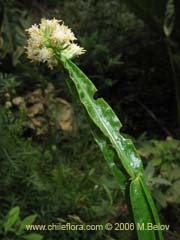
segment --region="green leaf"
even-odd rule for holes
[[[152,180],[153,184],[157,184],[171,186],[172,185],[171,182],[164,178],[160,177],[154,177]]]
[[[178,179],[180,179],[180,167],[176,165],[174,169],[172,170],[170,174],[170,179],[169,177],[170,181]]]
[[[136,223],[140,225],[144,224],[144,230],[139,230],[137,229],[138,240],[157,240],[155,234],[154,230],[149,231],[147,230],[146,230],[148,223],[153,223],[154,225],[154,221],[150,211],[149,210],[149,206],[147,202],[146,200],[145,202],[145,195],[142,187],[138,177],[130,183],[130,197],[133,214],[135,220],[135,224]],[[137,228],[139,227],[137,226],[136,226]]]
[[[100,98],[96,100],[94,99],[94,95],[96,91],[96,88],[88,78],[72,61],[68,60],[61,60],[69,73],[71,78],[75,85],[80,99],[82,103],[86,109],[91,119],[94,123],[109,140],[111,142],[112,146],[115,150],[124,168],[133,179],[139,172],[143,173],[143,170],[141,160],[131,140],[124,138],[119,132],[122,125],[110,106],[106,103],[104,99]]]
[[[164,208],[168,207],[167,206],[166,197],[163,193],[158,190],[154,190],[156,191],[153,191],[153,195],[156,200],[159,204],[161,206]]]
[[[110,204],[112,207],[113,204],[113,200],[111,192],[109,188],[104,184],[102,184],[103,187],[109,199]]]
[[[5,221],[4,226],[6,231],[11,229],[19,220],[19,216],[20,210],[19,206],[15,206],[17,207],[12,208],[9,212],[7,216],[7,220]]]
[[[22,220],[19,228],[18,231],[20,233],[24,230],[26,229],[26,225],[31,225],[35,220],[37,216],[38,215],[35,214],[31,215],[27,217]]]
[[[121,58],[121,54],[118,55],[113,58],[110,58],[108,63],[109,67],[116,65],[120,65],[124,63],[119,59]]]
[[[175,22],[175,10],[174,1],[172,0],[168,0],[166,8],[164,23],[163,30],[164,28],[164,34],[168,37],[170,36],[173,30]]]
[[[143,177],[139,177],[139,181],[142,188],[143,189],[146,200],[147,205],[148,203],[149,208],[149,212],[151,212],[153,218],[153,222],[157,225],[161,223],[160,222],[157,212],[154,202],[150,193],[145,183],[144,179],[141,178]],[[160,231],[157,231],[157,240],[163,240],[162,231],[158,230]],[[145,202],[145,199],[144,200]]]
[[[127,180],[125,176],[122,172],[116,165],[114,161],[115,156],[115,152],[114,151],[107,142],[107,140],[101,136],[94,133],[93,134],[94,138],[96,142],[101,150],[103,154],[108,166],[118,182],[119,185],[123,193],[126,187],[126,182]]]
[[[14,51],[12,56],[13,58],[13,66],[15,66],[20,62],[19,59],[23,53],[24,52],[24,48],[22,46],[18,46],[16,50]]]
[[[166,194],[166,198],[169,203],[175,203],[179,204],[180,202],[180,180],[177,180],[177,182],[176,180],[168,190]]]
[[[33,233],[31,234],[25,235],[22,237],[26,240],[42,240],[43,238],[43,236],[39,234]]]
[[[149,162],[146,168],[144,173],[145,175],[146,181],[148,182],[152,180],[155,170],[153,165],[152,162]]]

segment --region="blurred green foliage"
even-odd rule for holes
[[[146,180],[153,192],[154,196],[158,203],[160,207],[167,207],[168,204],[174,203],[179,204],[180,200],[180,191],[179,193],[180,185],[180,166],[179,162],[180,154],[180,142],[176,140],[172,139],[168,139],[165,141],[160,141],[154,140],[141,142],[141,146],[139,150],[140,153],[147,163],[146,169],[145,170],[145,174]]]
[[[16,207],[12,208],[5,217],[4,219],[1,219],[1,227],[0,231],[3,236],[4,234],[4,237],[8,236],[10,232],[11,237],[15,238],[16,239],[36,240],[40,240],[43,239],[43,236],[39,234],[35,233],[26,234],[25,232],[26,228],[26,225],[30,225],[33,224],[37,216],[38,215],[31,215],[21,220],[20,215],[20,209],[17,205]]]
[[[66,134],[61,133],[59,143],[54,135],[53,142],[49,141],[36,147],[31,138],[25,138],[22,136],[24,116],[18,118],[18,120],[14,120],[9,110],[1,110],[0,131],[1,146],[0,150],[1,162],[1,178],[0,182],[1,188],[1,214],[5,214],[8,208],[17,204],[23,208],[23,215],[38,213],[38,224],[50,224],[53,222],[58,222],[59,217],[65,221],[73,223],[75,221],[68,215],[75,215],[81,219],[84,223],[105,223],[111,219],[115,219],[121,217],[125,220],[128,216],[127,209],[123,210],[124,199],[119,191],[119,185],[109,173],[105,163],[90,134],[84,135],[84,130],[88,127],[85,125],[80,131],[78,135],[73,137]],[[101,237],[108,235],[104,232],[95,233],[94,239]],[[50,232],[48,237],[58,236],[58,232],[54,233]],[[67,232],[63,235],[71,236],[74,232]],[[83,232],[85,240],[87,234]],[[77,240],[81,234],[77,233]]]

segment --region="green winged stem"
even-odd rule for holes
[[[122,125],[110,106],[103,100],[105,99],[100,98],[96,100],[94,98],[94,94],[96,93],[97,89],[84,73],[70,60],[63,60],[61,59],[70,76],[76,87],[79,97],[81,101],[88,113],[90,118],[101,131],[110,141],[118,156],[121,161],[122,165],[131,178],[135,178],[137,174],[142,173],[143,175],[143,169],[141,160],[131,140],[127,139],[120,135],[119,131]]]
[[[105,158],[107,163],[113,174],[119,182],[121,189],[124,190],[126,186],[125,182],[127,179],[125,176],[117,166],[114,161],[115,152],[116,153],[125,171],[131,180],[130,187],[130,200],[135,222],[140,224],[144,222],[145,226],[148,223],[159,224],[159,220],[154,203],[144,181],[144,175],[142,162],[131,140],[124,138],[120,133],[121,123],[116,115],[106,101],[102,98],[94,99],[94,95],[97,90],[93,83],[89,79],[71,60],[63,59],[59,57],[59,61],[63,64],[75,86],[81,102],[84,106],[90,118],[102,134],[102,136],[94,134],[95,139],[101,150]],[[143,231],[137,231],[138,236],[138,240],[162,240],[162,234],[159,230],[156,234],[154,230],[150,231],[145,230]]]
[[[145,180],[141,177],[140,176],[139,181],[141,186],[144,192],[144,194],[146,198],[146,202],[148,203],[149,207],[150,210],[148,211],[151,211],[153,221],[156,225],[160,224],[159,216],[158,216],[154,202],[150,193],[146,185]],[[157,239],[159,240],[163,240],[162,231],[158,230],[160,231],[157,231]]]
[[[154,231],[149,231],[141,229],[146,227],[148,223],[152,223],[157,225],[160,223],[159,220],[153,200],[150,194],[142,177],[140,176],[131,182],[130,187],[130,199],[135,222],[136,222],[136,226],[138,237],[139,239],[152,240],[162,240],[162,231],[157,231],[156,235]],[[111,171],[117,180],[122,191],[124,191],[127,185],[127,179],[120,169],[116,166],[115,161],[114,163],[115,154],[113,150],[108,143],[107,139],[101,135],[93,132],[93,136],[94,136],[96,142],[101,150],[108,165]]]
[[[131,204],[133,212],[134,219],[136,224],[137,233],[138,237],[139,240],[157,240],[156,238],[155,231],[149,230],[151,231],[146,230],[148,223],[153,223],[152,221],[152,217],[151,212],[147,203],[147,201],[145,201],[145,194],[142,187],[138,177],[130,183],[130,196]]]
[[[117,180],[120,187],[123,193],[125,191],[126,187],[127,179],[120,169],[117,167],[114,161],[115,157],[115,153],[113,149],[110,147],[110,143],[109,145],[108,142],[105,137],[101,135],[94,132],[93,131],[93,135],[95,140],[99,147],[102,152],[105,159],[109,168],[116,179]]]

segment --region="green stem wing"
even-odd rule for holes
[[[95,140],[103,154],[104,157],[107,163],[107,164],[111,171],[114,176],[118,182],[119,185],[123,193],[125,191],[127,179],[120,169],[117,166],[114,161],[115,155],[115,153],[113,149],[109,146],[108,142],[105,137],[101,136],[100,135],[93,132],[93,135]]]
[[[127,139],[120,135],[119,131],[122,125],[110,106],[103,100],[105,99],[100,98],[96,100],[94,98],[94,94],[96,93],[97,89],[84,73],[70,60],[63,60],[61,59],[71,78],[75,85],[81,101],[88,113],[90,118],[106,137],[108,138],[116,152],[124,168],[131,178],[135,178],[137,174],[142,173],[143,175],[143,169],[141,160],[131,140]]]
[[[112,153],[104,140],[108,139],[112,147],[116,152],[120,160],[122,165],[127,173],[130,177],[132,181],[130,188],[130,197],[134,218],[136,223],[140,222],[158,224],[159,220],[153,201],[149,192],[144,182],[138,179],[143,179],[143,168],[141,160],[131,140],[124,138],[119,132],[122,125],[110,106],[102,98],[94,99],[94,94],[96,93],[97,89],[84,73],[70,60],[59,59],[63,64],[75,86],[79,96],[81,102],[84,106],[89,115],[90,118],[99,129],[100,129],[104,136],[104,138],[102,139],[96,137],[96,140],[105,157],[107,162],[116,178],[122,181],[121,183],[123,188],[123,176],[117,167],[112,159]],[[147,230],[142,233],[138,231],[138,240],[156,240],[155,236],[155,232],[153,229],[150,234]],[[158,234],[158,240],[162,240],[162,235],[160,231]],[[142,203],[143,209],[141,206],[141,202]],[[141,200],[139,203],[137,202]]]
[[[139,180],[139,177],[138,177],[130,183],[130,197],[132,208],[134,219],[136,224],[136,228],[138,237],[139,240],[157,240],[155,234],[154,230],[147,230],[148,224],[150,223],[154,224],[153,220],[152,222],[152,217],[151,212],[147,203],[147,201],[145,201],[145,195]]]
[[[140,176],[139,180],[142,188],[146,197],[146,201],[148,202],[149,207],[152,214],[152,218],[153,218],[155,224],[158,225],[160,224],[160,220],[158,215],[156,209],[154,202],[150,193],[146,185],[145,180],[141,177]],[[158,231],[157,232],[157,239],[159,240],[163,240],[163,238],[162,231],[160,230]]]

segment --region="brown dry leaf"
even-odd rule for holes
[[[50,82],[45,90],[45,95],[46,97],[53,93],[55,90],[55,88],[53,84],[51,83]]]
[[[29,121],[28,125],[30,129],[31,128],[33,130],[35,130],[37,136],[38,135],[46,135],[48,134],[48,130],[45,124],[45,119],[40,117],[36,117],[38,118],[33,118]]]
[[[19,96],[14,98],[12,101],[13,104],[19,107],[23,106],[27,108],[29,119],[28,123],[30,128],[36,131],[36,134],[39,135],[48,134],[47,131],[46,120],[47,122],[47,114],[48,116],[48,124],[55,125],[64,131],[71,132],[76,130],[75,118],[73,109],[70,103],[64,99],[60,98],[54,98],[54,94],[55,88],[53,84],[49,83],[43,94],[43,91],[39,88],[36,89],[32,92],[30,92],[24,97]],[[47,109],[47,111],[46,112],[43,110]]]
[[[73,110],[71,104],[66,101],[66,100],[59,98],[56,101],[56,122],[58,127],[65,131],[71,132],[71,131],[75,130],[75,119]]]
[[[48,135],[48,128],[47,130],[46,126],[41,127],[43,128],[37,128],[36,130],[36,134],[39,135],[45,135],[43,136]]]
[[[10,101],[6,101],[5,106],[7,108],[11,108],[12,107],[12,103]]]
[[[166,141],[172,141],[173,139],[173,137],[171,136],[167,136],[166,139]]]
[[[27,102],[30,103],[36,103],[42,100],[43,96],[42,95],[42,90],[41,89],[37,89],[32,92],[28,93],[27,98]]]
[[[10,100],[11,96],[10,93],[6,92],[4,95],[4,97],[8,100]]]
[[[23,97],[18,96],[18,97],[13,98],[12,101],[13,104],[19,107],[25,107],[26,105],[26,104]]]
[[[74,220],[76,222],[83,224],[84,223],[79,216],[75,215],[68,215],[68,218]]]
[[[34,117],[35,115],[42,114],[44,111],[44,107],[42,103],[37,103],[32,106],[28,108],[28,116],[30,117]]]
[[[73,131],[73,122],[68,120],[66,121],[59,121],[59,127],[64,131],[70,131],[68,132]]]
[[[45,119],[41,117],[37,117],[35,118],[31,118],[32,124],[36,127],[37,127],[41,128],[43,125],[45,121]]]

